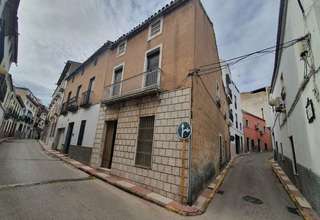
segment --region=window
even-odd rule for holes
[[[77,89],[76,98],[76,100],[78,100],[81,89],[82,86],[80,84]]]
[[[140,118],[139,127],[138,140],[137,147],[135,164],[139,166],[148,167],[146,168],[151,168],[152,152],[153,137],[154,127],[154,116],[150,116],[148,117],[142,117]]]
[[[235,99],[234,104],[236,110],[237,108],[237,98],[235,94],[234,96],[234,101]]]
[[[114,70],[113,82],[112,89],[112,96],[116,96],[121,94],[121,88],[122,84],[121,84],[123,72],[123,65],[121,65],[117,67]]]
[[[249,121],[247,120],[245,120],[246,124],[247,129],[249,126]]]
[[[90,80],[88,87],[88,91],[92,92],[90,91],[92,91],[94,87],[95,77],[92,77]]]
[[[242,125],[243,124],[239,123],[239,128],[241,132],[242,129]]]
[[[149,33],[148,40],[150,40],[155,37],[161,34],[162,32],[163,19],[161,18],[159,19],[158,19],[151,23],[149,27]]]
[[[296,176],[298,173],[296,158],[295,149],[293,137],[294,136],[290,136],[289,139],[291,144],[293,159],[293,163],[292,161],[293,165],[293,171]]]
[[[69,102],[71,97],[72,92],[71,91],[68,93],[67,102]]]
[[[160,47],[157,48],[147,53],[146,58],[146,68],[145,81],[144,85],[145,87],[150,86],[157,84],[159,71],[158,72],[160,61]]]
[[[83,145],[82,144],[84,133],[85,132],[86,120],[82,120],[81,123],[78,137],[77,144],[79,146]]]
[[[124,42],[122,42],[118,45],[117,50],[117,55],[119,56],[123,55],[126,51],[126,47],[127,43],[125,40]]]
[[[237,113],[235,113],[236,125],[237,130],[238,128],[238,117]]]

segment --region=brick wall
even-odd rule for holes
[[[102,157],[104,137],[104,123],[108,120],[118,120],[117,131],[111,170],[112,174],[126,178],[138,183],[155,192],[178,201],[182,200],[186,202],[187,194],[188,172],[185,168],[185,175],[183,195],[180,195],[181,173],[182,175],[182,143],[176,138],[176,129],[179,123],[183,121],[190,122],[191,94],[190,88],[163,93],[159,96],[144,98],[138,101],[128,101],[120,106],[109,108],[101,108],[94,147],[91,161],[93,166],[100,166]],[[145,169],[135,166],[135,159],[138,131],[139,118],[145,116],[150,116],[155,115],[154,136],[152,159],[152,165],[151,169]],[[188,166],[188,160],[185,156],[184,163]],[[188,155],[187,151],[184,155]]]

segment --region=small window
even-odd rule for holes
[[[79,85],[77,89],[76,96],[76,100],[78,100],[80,94],[81,88],[83,86]]]
[[[123,55],[126,51],[126,46],[127,42],[125,41],[121,43],[120,43],[117,48],[117,55],[119,56]]]
[[[249,126],[249,122],[250,121],[246,120],[246,125],[247,129]]]
[[[121,91],[122,83],[123,67],[123,65],[120,66],[114,69],[113,83],[112,88],[112,96],[116,96],[120,95]]]
[[[85,133],[86,120],[82,120],[81,123],[78,137],[77,144],[79,146],[81,146],[83,141],[84,131]]]
[[[149,35],[148,40],[150,40],[155,37],[159,35],[160,33],[161,35],[162,29],[162,25],[163,19],[161,18],[159,19],[158,19],[152,23],[150,24],[149,29]]]
[[[151,116],[147,117],[141,117],[140,119],[139,128],[138,139],[136,155],[136,159],[135,164],[139,166],[148,167],[146,168],[151,168],[152,152],[153,139],[154,127],[154,121],[155,117],[154,116]]]

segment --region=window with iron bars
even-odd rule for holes
[[[140,120],[139,127],[138,140],[137,147],[135,164],[142,167],[151,168],[152,154],[153,137],[154,129],[154,123],[155,117],[153,116],[149,116],[147,117],[141,117]]]

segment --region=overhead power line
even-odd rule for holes
[[[221,61],[204,65],[200,66],[192,71],[192,72],[196,72],[200,75],[213,73],[220,72],[222,69],[235,65],[244,60],[255,55],[259,55],[263,56],[264,55],[273,53],[280,50],[288,48],[303,40],[305,40],[307,36],[305,36],[285,42],[276,46],[269,47],[259,50],[246,54],[236,57]]]

